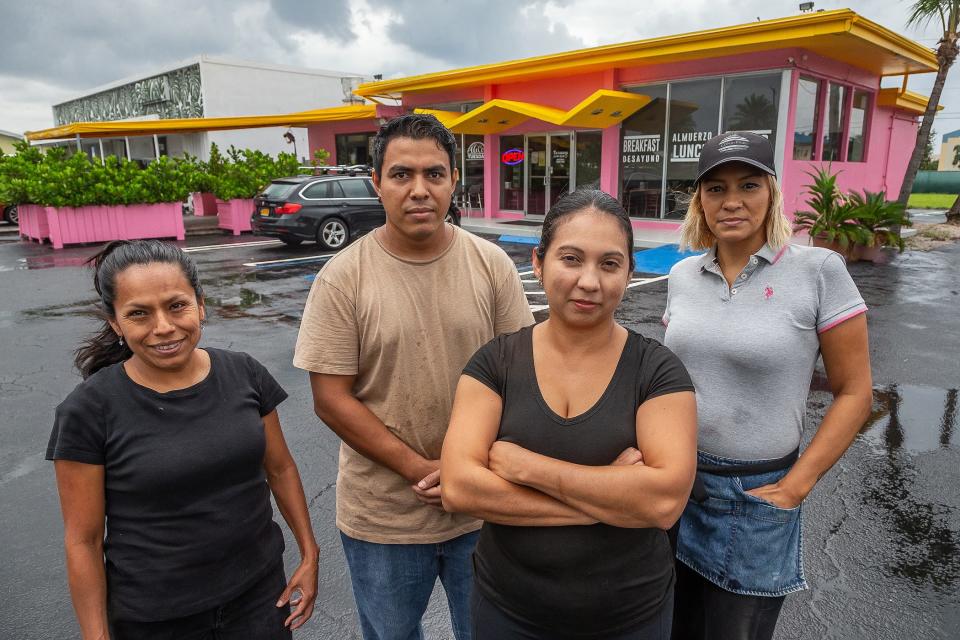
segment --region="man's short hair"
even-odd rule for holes
[[[404,137],[417,140],[426,139],[432,139],[440,149],[447,152],[451,174],[456,165],[455,160],[457,145],[456,138],[435,116],[428,114],[408,114],[394,118],[381,126],[373,141],[373,167],[378,176],[381,172],[388,143],[395,138]]]

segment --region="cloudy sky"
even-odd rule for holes
[[[651,2],[628,0],[427,0],[154,0],[65,2],[56,0],[0,0],[0,129],[19,132],[52,127],[51,105],[103,84],[145,73],[200,54],[223,55],[264,62],[341,70],[371,75],[379,72],[387,78],[723,26],[796,14],[798,0],[679,0]],[[817,0],[817,9],[849,7],[868,18],[933,48],[938,36],[936,25],[908,30],[905,26],[909,3],[896,0]],[[960,68],[955,68],[940,102],[946,106],[934,126],[940,134],[960,128]],[[926,93],[932,88],[933,74],[910,80],[910,89]]]

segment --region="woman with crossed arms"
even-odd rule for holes
[[[547,214],[533,263],[550,305],[549,320],[494,339],[475,354],[461,376],[441,457],[442,498],[445,509],[470,514],[485,520],[476,551],[472,619],[475,639],[548,638],[669,639],[672,610],[673,558],[665,531],[677,520],[692,484],[695,461],[695,399],[689,377],[679,360],[664,346],[619,325],[613,318],[633,271],[632,224],[618,201],[602,191],[576,191],[562,198]]]

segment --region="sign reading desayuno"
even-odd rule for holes
[[[623,137],[622,154],[622,164],[627,165],[634,165],[657,164],[661,162],[661,134],[642,134],[640,135],[626,135]]]
[[[476,141],[467,146],[466,152],[466,160],[470,161],[473,160],[483,160],[484,158],[485,150],[484,143],[480,141]]]
[[[674,132],[671,137],[670,162],[697,162],[699,158],[701,149],[707,141],[715,135],[713,131],[693,131],[689,132]]]

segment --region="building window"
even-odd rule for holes
[[[826,119],[823,136],[823,146],[822,161],[837,161],[841,160],[843,125],[846,89],[843,85],[829,83],[827,99]]]
[[[735,131],[749,131],[766,137],[772,141],[776,139],[781,82],[782,74],[775,74],[724,78],[723,97],[723,125],[720,132]]]
[[[524,152],[524,136],[499,136],[500,145],[498,161],[500,165],[500,210],[522,211],[524,207],[525,161]]]
[[[336,162],[340,165],[368,165],[372,164],[372,152],[371,147],[374,133],[358,133],[356,134],[340,134],[335,136],[336,154]]]
[[[851,111],[847,144],[847,162],[864,162],[864,155],[866,124],[869,102],[869,93],[858,89],[853,91],[851,103]]]
[[[813,160],[817,157],[815,143],[818,127],[820,96],[819,89],[820,83],[816,80],[810,78],[800,77],[797,88],[793,158],[795,160]]]
[[[721,78],[687,82],[671,83],[669,105],[669,143],[667,149],[667,186],[665,218],[681,218],[685,213],[693,188],[700,152],[704,144],[718,133],[717,129],[720,121],[720,110]]]
[[[692,191],[701,149],[710,138],[724,131],[751,131],[767,137],[775,144],[779,126],[781,89],[783,72],[775,72],[674,82],[625,90],[651,97],[651,102],[623,122],[621,146],[621,201],[631,216],[649,218],[681,218],[685,213]]]
[[[468,135],[464,134],[462,138],[461,146],[463,151],[463,156],[461,172],[461,184],[462,192],[468,199],[469,203],[481,203],[484,186],[484,160],[486,152],[483,135]]]
[[[636,88],[631,91],[648,96],[653,100],[624,121],[621,130],[621,201],[630,216],[653,218],[660,217],[660,207],[662,192],[664,136],[667,110],[667,84]]]
[[[575,189],[600,189],[600,171],[602,140],[602,133],[598,131],[577,131],[575,135],[575,156],[576,160],[575,171]]]

